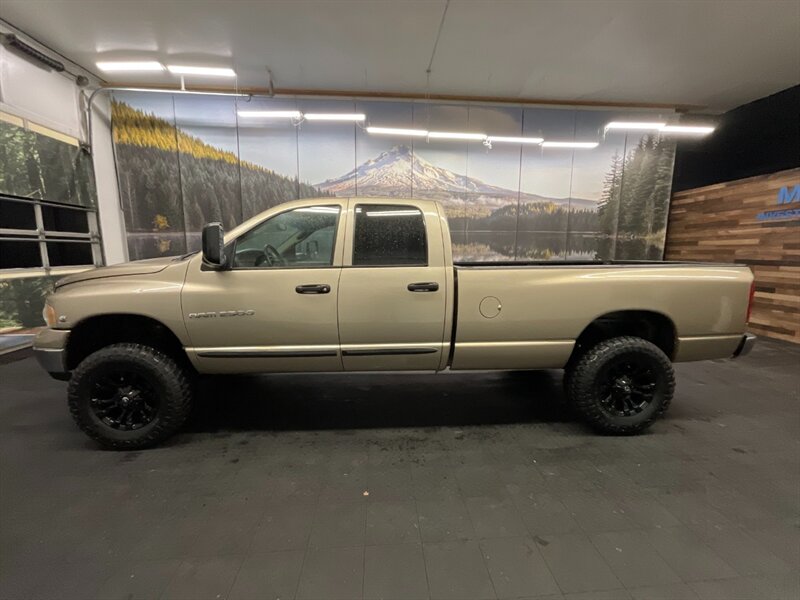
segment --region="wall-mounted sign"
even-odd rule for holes
[[[777,205],[796,205],[793,207],[760,212],[755,216],[759,220],[766,220],[787,219],[800,218],[800,184],[797,184],[792,187],[788,186],[784,186],[777,192]]]

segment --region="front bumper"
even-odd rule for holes
[[[34,348],[33,351],[35,357],[41,366],[54,378],[66,380],[70,375],[65,366],[65,351],[57,349],[42,349]]]
[[[747,355],[752,349],[755,344],[757,337],[752,334],[744,334],[739,344],[732,357],[735,358]]]
[[[53,377],[57,379],[64,380],[69,379],[70,374],[66,366],[66,344],[68,336],[70,332],[67,330],[62,330],[44,329],[38,334],[33,343],[33,352],[35,357],[41,366]]]

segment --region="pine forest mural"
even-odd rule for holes
[[[662,258],[674,157],[674,143],[652,134],[603,132],[603,123],[621,118],[613,112],[450,105],[432,106],[406,102],[368,102],[281,100],[262,98],[248,100],[247,110],[292,110],[365,113],[372,123],[394,127],[417,127],[423,118],[437,123],[437,128],[458,131],[490,131],[498,135],[543,135],[555,139],[589,139],[601,142],[596,149],[552,149],[516,145],[488,148],[478,142],[426,140],[369,135],[359,124],[279,121],[275,119],[248,120],[236,114],[243,108],[241,99],[218,97],[190,97],[128,92],[115,95],[112,117],[115,148],[131,260],[198,250],[202,225],[220,220],[227,229],[272,206],[294,198],[336,196],[416,197],[439,200],[447,210],[456,260],[617,260]]]
[[[0,193],[28,198],[92,207],[95,203],[94,175],[90,155],[82,148],[4,121],[0,120]]]

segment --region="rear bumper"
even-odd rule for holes
[[[741,339],[740,343],[734,352],[732,358],[736,358],[738,357],[747,355],[751,351],[755,344],[757,339],[756,335],[750,334],[744,334]]]
[[[33,352],[35,357],[44,370],[56,379],[63,380],[69,379],[70,374],[66,366],[66,344],[68,336],[70,332],[67,330],[60,330],[44,329],[38,334],[33,343]]]

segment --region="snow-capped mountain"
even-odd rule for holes
[[[437,166],[414,154],[408,146],[401,145],[380,153],[377,157],[368,160],[344,175],[318,183],[315,187],[339,196],[347,196],[356,194],[356,180],[358,184],[358,196],[407,196],[413,185],[414,195],[421,194],[428,198],[457,201],[454,196],[465,194],[479,195],[474,201],[488,208],[500,207],[517,198],[518,191],[488,184],[478,179],[455,173],[447,169]],[[552,198],[523,192],[520,199],[524,202],[550,202],[561,205],[567,204],[570,198]],[[572,207],[596,209],[596,203],[589,200],[572,198]]]

